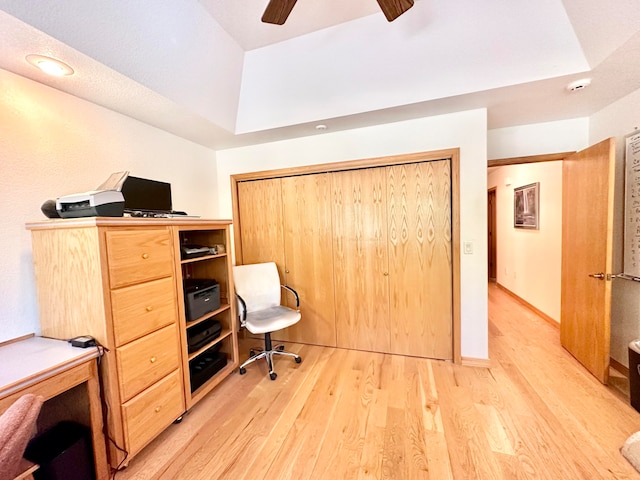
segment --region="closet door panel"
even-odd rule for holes
[[[451,225],[451,180],[449,160],[435,161],[387,167],[387,186],[388,214],[391,347],[393,353],[452,360],[452,258]]]
[[[386,187],[385,168],[372,168],[332,173],[332,192],[334,241],[333,241],[337,343],[338,347],[383,352],[390,352],[389,306],[386,208]]]
[[[284,283],[284,265],[283,215],[281,187],[281,178],[242,182],[238,184],[238,200],[241,231],[242,257],[238,263],[249,264],[274,261],[277,265],[280,277]]]
[[[284,221],[285,267],[286,283],[297,291],[300,297],[302,318],[299,323],[281,332],[274,333],[274,337],[285,339],[291,341],[332,346],[336,346],[333,269],[330,182],[330,174],[318,174],[287,177],[282,179],[282,190]],[[289,306],[295,307],[295,301],[291,295],[286,295]]]

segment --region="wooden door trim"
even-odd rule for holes
[[[233,217],[235,258],[237,264],[243,264],[241,237],[241,227],[238,200],[238,186],[240,182],[301,175],[359,169],[447,159],[451,161],[451,206],[452,250],[452,294],[453,298],[452,313],[452,322],[453,362],[461,365],[461,317],[460,252],[460,152],[459,148],[448,149],[354,160],[277,169],[231,175],[232,213]]]
[[[459,149],[456,148],[406,154],[343,161],[303,166],[290,167],[286,168],[244,173],[231,176],[233,186],[234,182],[253,180],[309,174],[331,172],[376,167],[435,160],[450,159],[455,151],[459,153]]]
[[[573,151],[566,151],[568,152],[563,152],[548,154],[544,154],[527,156],[506,158],[490,160],[487,161],[487,167],[496,167],[508,165],[532,163],[563,160],[577,152]]]
[[[496,204],[497,198],[497,187],[490,187],[487,192],[487,196],[488,210],[491,214],[492,224],[488,218],[487,233],[491,232],[493,236],[489,240],[489,249],[492,253],[488,255],[488,259],[493,259],[495,277],[491,277],[491,270],[489,267],[489,279],[497,280],[497,235],[496,231],[497,227],[497,222],[496,218],[497,212],[497,208]],[[493,208],[489,204],[489,196],[493,195]]]

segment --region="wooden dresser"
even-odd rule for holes
[[[230,260],[226,253],[229,242],[229,221],[190,219],[149,219],[92,217],[79,219],[50,220],[26,225],[32,233],[33,252],[42,336],[63,339],[84,335],[91,335],[108,350],[101,363],[102,384],[107,414],[108,443],[110,462],[113,467],[124,465],[146,445],[231,372],[238,364],[235,303],[228,300],[233,297]],[[195,240],[220,245],[223,253],[198,258],[197,276],[214,279],[220,284],[221,306],[198,321],[216,317],[223,325],[223,335],[197,352],[188,351],[183,282],[195,269],[180,258],[180,244]],[[227,355],[227,365],[192,393],[189,375],[189,362],[213,346]]]

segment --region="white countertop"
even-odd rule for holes
[[[82,348],[72,347],[67,341],[38,337],[29,338],[0,346],[0,399],[16,391],[22,389],[65,370],[99,356],[99,352],[97,347]]]

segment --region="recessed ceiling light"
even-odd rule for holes
[[[325,130],[327,129],[327,125],[321,124],[319,124],[315,126],[315,129],[318,130]]]
[[[591,79],[587,78],[583,79],[582,79],[569,83],[566,87],[568,91],[576,91],[584,89],[590,85],[591,83]]]
[[[48,75],[57,76],[68,76],[73,74],[74,70],[68,65],[56,59],[42,55],[30,54],[25,57],[28,62],[41,70]]]

